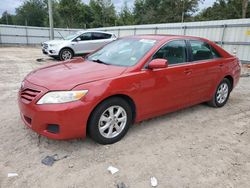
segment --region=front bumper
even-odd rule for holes
[[[48,47],[46,48],[43,47],[42,49],[42,53],[46,55],[53,56],[58,56],[59,54],[59,50],[57,49]]]
[[[18,100],[20,111],[21,117],[26,125],[37,133],[46,137],[53,139],[63,139],[84,138],[86,135],[86,130],[87,120],[90,113],[90,105],[81,100],[73,102],[61,104],[51,104],[37,105],[36,103],[38,99],[48,91],[44,88],[34,85],[26,81],[25,83],[26,87],[31,88],[34,90],[41,91],[31,102],[28,101],[22,97],[22,92],[26,88],[19,90]],[[51,125],[58,127],[58,130],[51,131]]]

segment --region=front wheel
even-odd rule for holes
[[[73,51],[71,49],[65,48],[66,49],[62,49],[59,54],[59,57],[61,61],[67,60],[73,58]]]
[[[127,102],[123,99],[118,97],[114,97],[104,101],[94,110],[90,118],[90,120],[88,126],[88,131],[91,138],[95,141],[101,144],[111,144],[116,142],[123,138],[127,132],[132,122],[132,112],[131,108]]]
[[[208,102],[209,105],[215,107],[221,107],[225,105],[228,100],[228,99],[230,95],[231,88],[231,84],[229,80],[226,78],[224,78],[220,83],[217,88],[215,94],[214,94],[212,99]]]

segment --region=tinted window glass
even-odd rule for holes
[[[91,33],[83,33],[83,34],[79,36],[82,42],[83,41],[88,40],[92,40],[92,38]]]
[[[191,49],[192,51],[193,61],[205,60],[209,59],[213,59],[213,57],[214,57],[210,47],[210,45],[205,42],[196,40],[190,40]]]
[[[175,40],[177,41],[172,41],[168,43],[162,47],[157,51],[153,57],[153,59],[160,58],[167,59],[169,65],[174,64],[182,63],[186,62],[186,45],[185,41],[181,40]]]
[[[111,35],[110,34],[102,33],[92,33],[92,36],[93,40],[98,40],[111,38]]]

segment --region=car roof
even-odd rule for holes
[[[113,33],[101,31],[91,30],[82,30],[77,32],[79,32],[79,34],[80,34],[88,32],[92,32],[99,33],[109,34],[113,35]]]
[[[181,35],[177,35],[161,34],[147,34],[145,35],[137,35],[125,37],[123,38],[131,38],[148,39],[161,41],[163,40],[165,41],[173,39],[194,39],[203,40],[207,41],[208,40],[203,38],[191,36]]]

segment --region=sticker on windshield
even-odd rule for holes
[[[140,42],[153,44],[154,42],[155,44],[155,40],[145,39],[141,39]]]

